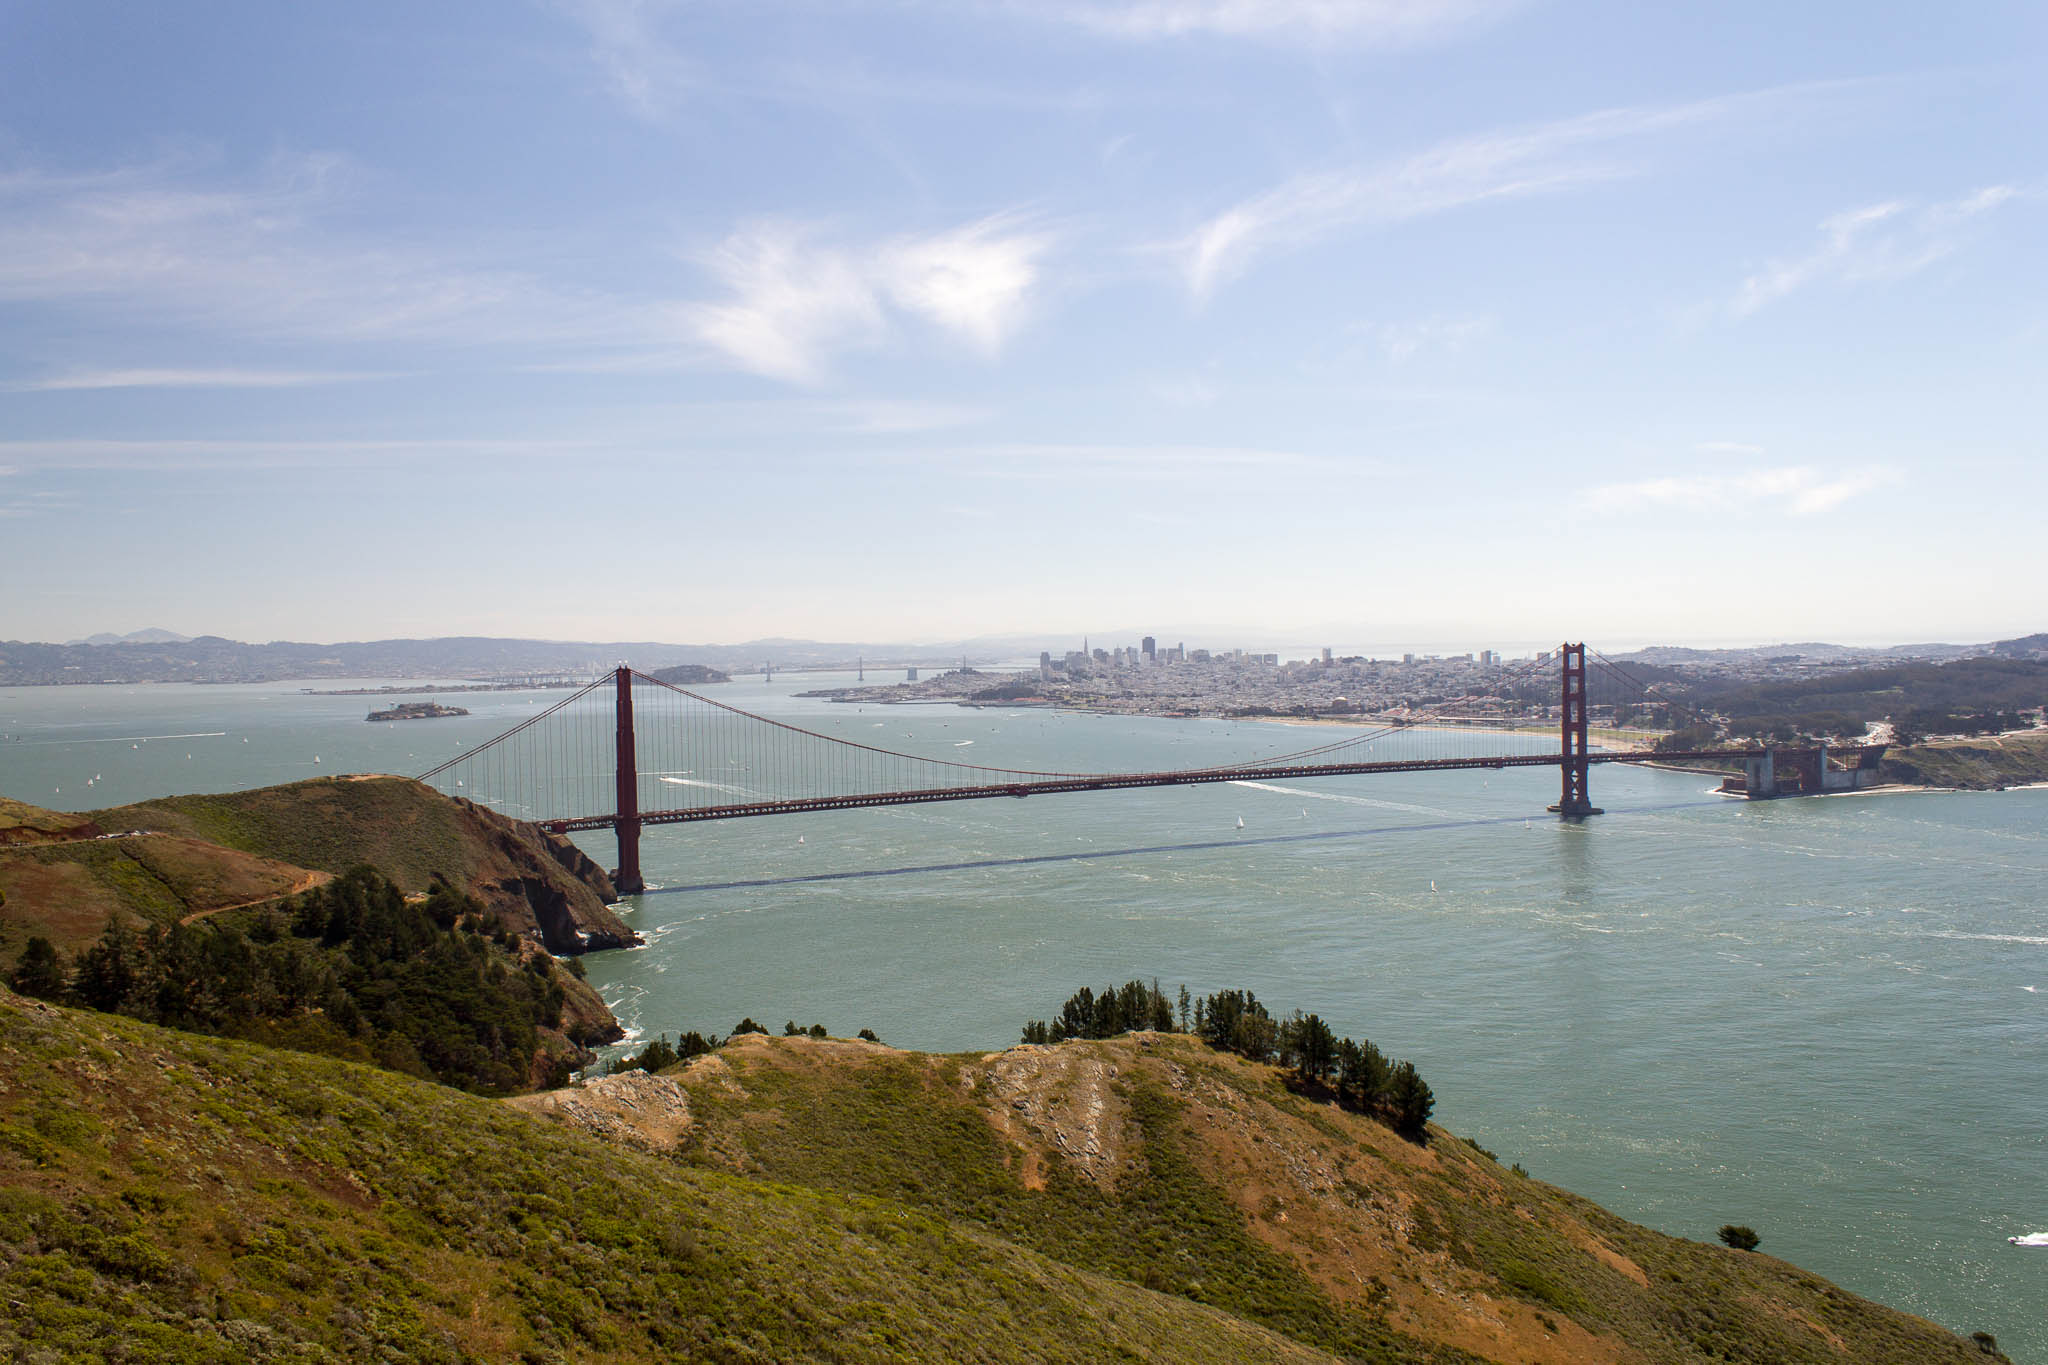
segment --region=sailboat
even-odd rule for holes
[[[1241,816],[1237,818],[1235,827],[1240,830],[1245,829],[1245,823]]]

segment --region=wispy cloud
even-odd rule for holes
[[[1310,41],[1339,39],[1380,46],[1405,45],[1435,39],[1519,8],[1512,0],[1051,0],[1034,0],[1008,8],[1124,39],[1176,38],[1192,35]]]
[[[1859,495],[1899,482],[1898,472],[1882,466],[1827,473],[1804,466],[1784,466],[1729,474],[1684,475],[1597,486],[1587,491],[1586,500],[1595,511],[1620,512],[1656,509],[1698,513],[1771,510],[1803,518],[1832,511]]]
[[[1626,155],[1654,136],[1764,112],[1827,87],[1799,86],[1678,104],[1604,110],[1532,127],[1504,129],[1448,141],[1396,162],[1297,175],[1214,216],[1175,246],[1192,293],[1201,300],[1260,254],[1278,248],[1308,245],[1354,229],[1404,222],[1481,203],[1546,194],[1641,173],[1642,166]]]
[[[0,301],[38,301],[114,310],[127,325],[201,325],[269,339],[496,344],[513,335],[530,345],[648,336],[650,312],[640,303],[556,289],[523,272],[480,265],[392,241],[358,242],[333,227],[355,202],[349,165],[337,157],[314,155],[280,160],[252,178],[210,177],[187,157],[82,176],[19,171],[0,177]],[[160,377],[199,372],[163,370]]]
[[[1300,475],[1332,468],[1337,463],[1323,457],[1285,450],[1184,445],[1112,445],[1108,444],[998,443],[880,458],[935,465],[974,477],[1014,480],[1044,480],[1082,484],[1094,480],[1166,481],[1184,484],[1192,481],[1234,479],[1250,475]]]
[[[1390,362],[1401,363],[1427,352],[1456,352],[1492,334],[1497,326],[1491,317],[1434,317],[1408,322],[1381,322],[1353,324],[1348,330],[1369,339]]]
[[[821,243],[815,230],[776,221],[741,227],[701,259],[708,270],[727,288],[726,300],[680,306],[685,330],[741,369],[793,383],[811,385],[825,381],[833,353],[880,341],[897,315],[920,318],[986,355],[997,352],[1022,321],[1051,236],[1025,228],[1012,218],[1000,215],[935,234],[902,236],[859,247]]]
[[[3,386],[14,392],[37,392],[139,388],[289,388],[365,381],[389,377],[388,373],[237,370],[124,369],[74,372]]]
[[[1904,278],[1934,263],[1961,247],[1975,223],[2015,197],[2019,191],[2008,185],[1993,185],[1956,200],[1917,206],[1898,200],[1870,204],[1831,216],[1818,226],[1822,241],[1806,255],[1771,262],[1745,279],[1727,308],[1734,317],[1745,317],[1803,287],[1822,282],[1849,284]]]
[[[672,112],[678,99],[699,85],[703,75],[699,65],[672,46],[660,33],[661,18],[680,9],[677,0],[563,0],[559,7],[581,24],[590,38],[591,54],[615,94],[642,117],[659,120]]]
[[[321,468],[412,466],[423,460],[461,460],[493,465],[515,460],[574,461],[620,451],[620,447],[596,441],[523,439],[315,440],[285,441],[189,438],[131,440],[83,439],[0,441],[0,459],[17,472],[36,470],[102,470],[181,471],[308,467]]]

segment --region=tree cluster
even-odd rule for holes
[[[1141,1030],[1174,1031],[1175,1023],[1174,1005],[1160,992],[1157,984],[1133,980],[1120,987],[1108,986],[1099,995],[1086,986],[1069,998],[1054,1021],[1031,1021],[1025,1025],[1023,1041],[1029,1043],[1053,1043],[1075,1038],[1101,1039]]]
[[[525,1089],[542,1027],[560,1027],[566,991],[545,953],[517,962],[509,932],[484,932],[490,921],[477,903],[444,884],[410,904],[400,889],[372,869],[360,868],[242,924],[222,919],[129,930],[114,922],[70,963],[42,937],[29,940],[10,979],[16,991],[192,1032],[230,1036],[368,1062],[483,1094]]]
[[[766,1028],[747,1016],[724,1039],[714,1033],[708,1036],[692,1031],[684,1033],[673,1046],[665,1033],[636,1054],[616,1058],[605,1069],[604,1074],[609,1075],[635,1070],[656,1073],[669,1067],[716,1050],[732,1039],[747,1034],[768,1034]],[[785,1024],[784,1036],[822,1040],[831,1036],[823,1024],[815,1023],[805,1030],[791,1020]],[[862,1028],[857,1036],[872,1043],[881,1041],[871,1028]]]
[[[1276,1020],[1250,990],[1224,990],[1195,1000],[1183,985],[1175,1002],[1152,983],[1134,980],[1098,993],[1086,986],[1067,999],[1055,1020],[1029,1020],[1021,1033],[1023,1043],[1048,1044],[1074,1039],[1102,1039],[1137,1030],[1192,1033],[1212,1048],[1290,1069],[1301,1084],[1329,1092],[1342,1106],[1380,1118],[1407,1136],[1420,1137],[1433,1110],[1434,1095],[1409,1061],[1390,1062],[1372,1042],[1339,1037],[1318,1015],[1297,1012]]]

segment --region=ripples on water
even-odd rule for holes
[[[1006,800],[650,829],[642,850],[651,883],[716,889],[651,893],[628,913],[647,947],[588,958],[589,974],[636,1036],[790,1019],[937,1050],[1000,1048],[1080,985],[1156,976],[1168,989],[1248,986],[1278,1011],[1301,1006],[1416,1062],[1437,1091],[1443,1121],[1544,1177],[1666,1232],[1708,1240],[1722,1222],[1753,1224],[1770,1252],[1958,1330],[1991,1329],[2015,1360],[2048,1361],[2048,1255],[2007,1246],[2006,1236],[2048,1228],[2042,1112],[2048,1067],[2048,792],[1849,797],[1752,805],[1709,796],[1703,777],[1603,767],[1592,778],[1607,815],[1569,827],[1542,813],[1557,779],[1543,770],[1411,775]],[[0,693],[1,791],[67,809],[349,770],[411,772],[526,717],[548,694],[464,696],[470,719],[364,726],[365,698],[307,698],[275,688],[21,689]],[[1301,746],[1302,731],[1266,725],[982,712],[973,716],[976,762],[1027,767],[1187,767]],[[959,742],[962,712],[922,707],[880,713],[793,699],[814,678],[721,688],[719,699],[865,738],[879,721],[935,755]],[[225,735],[129,748],[92,739],[215,730]],[[609,866],[610,839],[586,835],[584,847]],[[941,863],[945,870],[843,877]]]

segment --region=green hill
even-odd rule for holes
[[[630,930],[606,906],[618,898],[606,874],[570,842],[405,778],[376,776],[315,779],[245,792],[180,796],[95,812],[89,817],[105,829],[138,828],[184,835],[254,855],[336,875],[368,864],[409,892],[425,892],[437,878],[462,888],[499,915],[514,932],[533,932],[553,953],[572,953],[636,942]]]
[[[914,1361],[1983,1361],[1985,1354],[1936,1326],[1865,1301],[1770,1257],[1663,1237],[1513,1172],[1439,1130],[1425,1146],[1289,1090],[1278,1073],[1164,1034],[942,1058],[835,1040],[744,1038],[663,1077],[614,1077],[581,1091],[496,1103],[346,1063],[166,1032],[122,1018],[61,1009],[0,993],[0,1356],[139,1360]],[[555,1120],[623,1082],[641,1088],[611,1105],[612,1119],[662,1117],[643,1147]]]
[[[1080,1269],[892,1201],[746,1178],[611,1147],[506,1106],[361,1067],[158,1030],[116,1017],[63,1010],[0,992],[0,1353],[11,1359],[225,1362],[372,1359],[383,1361],[1327,1361],[1329,1357],[1213,1309]]]
[[[1980,790],[2048,781],[2048,731],[2037,730],[1972,739],[1928,741],[1890,749],[1883,760],[1882,774],[1886,780],[1921,785]]]

